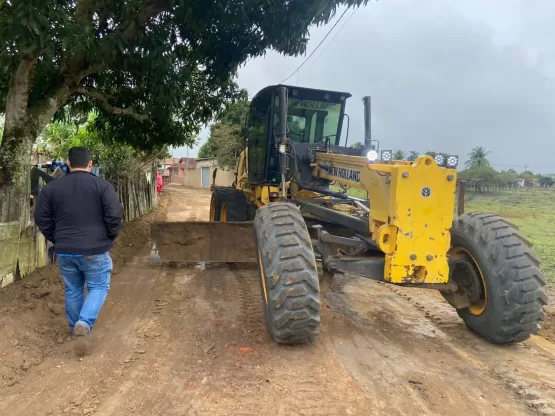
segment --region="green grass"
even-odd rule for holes
[[[519,191],[506,191],[490,195],[469,195],[465,208],[465,212],[489,211],[500,214],[519,227],[521,231],[532,243],[535,251],[541,261],[541,267],[550,287],[555,288],[555,190],[521,190]]]
[[[349,188],[347,192],[348,195],[354,197],[354,198],[367,199],[367,192],[359,189],[353,188]],[[342,192],[341,188],[339,186],[335,185],[330,185],[330,190],[337,192]]]

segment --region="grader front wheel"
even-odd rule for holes
[[[320,331],[320,299],[318,275],[315,258],[308,230],[299,209],[290,203],[276,202],[262,207],[257,211],[254,222],[254,227],[257,250],[257,255],[266,326],[274,340],[280,344],[300,344],[312,340]]]
[[[212,192],[210,208],[210,221],[231,222],[240,222],[247,221],[248,217],[248,205],[245,193],[234,188],[220,187],[215,187]]]
[[[527,339],[538,331],[539,326],[545,317],[543,306],[547,304],[547,298],[543,290],[545,283],[543,276],[539,269],[539,262],[529,243],[520,233],[517,228],[499,215],[491,213],[474,213],[463,215],[455,220],[451,233],[451,254],[463,256],[473,270],[455,268],[450,275],[469,299],[469,306],[456,311],[470,329],[490,342],[497,344],[505,344],[519,342]],[[444,295],[448,301],[453,300],[448,295]]]

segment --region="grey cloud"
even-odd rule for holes
[[[491,162],[500,169],[523,169],[525,164],[535,171],[555,172],[555,164],[551,155],[554,148],[551,137],[555,128],[555,100],[553,80],[548,77],[550,67],[555,67],[552,41],[555,29],[551,24],[555,8],[550,2],[535,2],[536,6],[526,8],[521,0],[492,0],[485,5],[475,0],[464,2],[432,0],[383,0],[358,11],[332,43],[317,53],[289,83],[319,88],[350,91],[353,95],[347,107],[351,120],[350,143],[362,139],[362,95],[372,95],[373,137],[381,141],[381,147],[420,151],[437,150],[464,156],[475,146],[481,145],[491,150]],[[239,83],[253,94],[265,85],[279,83],[302,62],[302,58],[285,58],[270,52],[266,57],[249,62],[240,72]],[[327,31],[329,27],[313,29],[309,48],[310,52]]]

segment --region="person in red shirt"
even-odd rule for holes
[[[159,197],[160,195],[160,194],[164,186],[163,181],[163,179],[160,171],[158,171],[157,176],[157,192]]]

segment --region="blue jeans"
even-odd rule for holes
[[[109,253],[99,254],[101,255],[90,256],[72,257],[58,256],[58,262],[65,286],[65,310],[67,319],[72,332],[77,323],[83,323],[89,331],[93,328],[110,289],[110,277],[113,266]],[[84,295],[84,286],[86,282],[87,288],[87,296]]]

